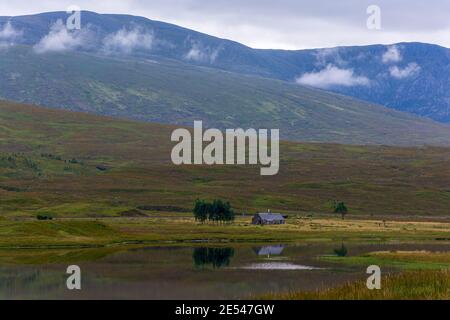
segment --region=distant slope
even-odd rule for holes
[[[279,79],[294,83],[298,80],[302,84],[314,86],[373,102],[398,110],[425,116],[441,122],[450,122],[450,49],[428,44],[414,43],[401,43],[394,46],[379,45],[344,47],[325,49],[292,51],[280,50],[256,50],[235,42],[214,37],[174,25],[139,17],[127,15],[99,14],[91,12],[82,12],[83,31],[78,33],[74,46],[70,46],[70,38],[60,34],[61,38],[55,37],[57,43],[62,38],[70,49],[106,55],[125,55],[134,59],[152,59],[156,57],[173,59],[195,65],[207,66],[224,70]],[[64,12],[53,12],[35,15],[14,17],[0,17],[0,28],[8,22],[18,31],[22,32],[22,36],[14,38],[15,43],[30,45],[35,45],[48,35],[52,27],[59,18],[64,22],[68,15]],[[324,84],[323,79],[312,81],[302,81],[302,77],[309,74],[323,76],[327,82],[333,75],[330,69],[341,74],[336,81]],[[131,41],[120,42],[130,34],[126,32],[133,32],[134,39],[139,39],[131,49],[120,46]],[[367,79],[363,86],[354,78]],[[149,42],[147,47],[142,44],[145,40]],[[113,35],[119,36],[110,41]]]
[[[313,213],[332,213],[333,200],[344,200],[349,208],[349,215],[353,217],[360,215],[390,216],[395,215],[448,216],[450,168],[450,148],[406,148],[375,146],[357,146],[282,142],[280,149],[280,173],[274,176],[266,177],[259,175],[259,166],[174,166],[170,160],[172,126],[115,119],[101,116],[49,109],[0,101],[0,216],[33,216],[46,213],[61,217],[111,216],[145,214],[151,214],[157,209],[134,211],[137,207],[144,208],[173,207],[165,210],[187,214],[196,198],[210,199],[219,197],[230,201],[238,212],[250,213],[268,208],[303,216]]]
[[[315,86],[368,101],[381,104],[387,107],[420,115],[439,121],[450,123],[450,49],[428,44],[416,43],[401,43],[392,46],[378,45],[355,47],[343,47],[331,49],[302,51],[295,53],[282,53],[286,60],[291,61],[300,68],[295,78],[300,84]],[[328,84],[319,75],[330,78],[336,75],[338,71],[345,78]],[[359,84],[357,79],[364,79],[368,83]]]
[[[15,46],[0,52],[0,98],[53,107],[156,122],[178,124],[191,126],[194,120],[203,120],[207,127],[230,128],[279,128],[283,139],[303,141],[331,142],[358,144],[417,145],[431,144],[436,145],[450,145],[450,126],[438,124],[418,117],[320,90],[306,88],[281,81],[231,73],[160,58],[138,61],[122,58],[116,58],[76,52],[37,54],[28,46]]]

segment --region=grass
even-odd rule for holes
[[[361,256],[339,257],[330,256],[322,257],[320,259],[331,262],[342,263],[350,265],[377,265],[381,267],[393,267],[405,270],[443,269],[450,269],[450,252],[439,252],[417,251],[398,251],[394,252],[373,252]]]
[[[448,217],[450,202],[448,183],[450,179],[450,148],[425,147],[421,148],[403,148],[379,146],[349,146],[333,144],[317,144],[282,142],[280,148],[280,173],[266,178],[259,175],[259,166],[173,166],[170,160],[171,147],[170,136],[174,126],[120,120],[86,114],[61,111],[11,103],[0,102],[0,216],[17,217],[33,217],[38,213],[60,217],[112,217],[140,206],[173,206],[190,210],[196,198],[221,198],[230,201],[237,212],[254,213],[268,208],[292,215],[324,214],[332,212],[332,201],[344,200],[352,216],[379,217]],[[107,169],[99,171],[99,166]]]
[[[28,247],[32,248],[45,247],[77,247],[105,245],[111,243],[121,238],[121,234],[103,223],[95,221],[77,221],[73,220],[61,221],[17,221],[1,220],[0,227],[1,247],[12,248],[24,248]]]
[[[170,135],[174,127],[165,125],[142,123],[0,102],[0,263],[32,264],[95,259],[126,246],[181,243],[264,243],[360,241],[377,243],[381,241],[432,242],[448,243],[450,224],[448,219],[450,167],[450,148],[407,148],[282,142],[280,172],[274,177],[261,177],[257,166],[173,166],[170,160]],[[239,216],[232,225],[197,224],[189,213],[196,198],[221,198],[231,202]],[[250,216],[242,217],[240,213],[250,214],[267,208],[290,215],[285,225],[260,227],[250,224]],[[344,200],[350,211],[345,221],[332,214],[332,200]],[[404,267],[442,266],[439,261],[394,261]],[[361,263],[388,261],[393,257],[386,256],[350,257],[348,259],[361,259]],[[144,208],[180,208],[178,212],[137,209]],[[36,214],[52,215],[55,220],[37,221]],[[146,218],[125,218],[128,212],[143,214]],[[85,251],[79,248],[93,248]]]
[[[381,251],[368,253],[360,256],[341,257],[335,256],[326,256],[320,257],[321,260],[350,265],[378,265],[382,270],[388,268],[395,268],[402,271],[401,273],[392,273],[382,274],[381,290],[368,290],[364,279],[347,283],[340,286],[311,292],[297,291],[282,293],[269,293],[259,296],[260,299],[292,300],[383,300],[402,299],[406,300],[429,299],[450,300],[450,252],[410,251]]]
[[[311,292],[292,292],[277,294],[267,294],[257,297],[261,299],[292,300],[394,300],[402,299],[405,300],[439,300],[450,300],[450,270],[441,270],[439,271],[422,271],[406,272],[399,274],[394,274],[382,276],[381,290],[367,290],[365,279],[360,281],[353,282],[337,287],[319,291]]]
[[[148,121],[192,125],[194,120],[201,120],[214,128],[280,128],[281,137],[288,140],[318,142],[331,141],[340,143],[361,144],[422,145],[426,144],[449,145],[450,133],[446,126],[403,113],[381,107],[340,95],[279,81],[194,66],[172,60],[153,58],[159,63],[103,57],[77,52],[54,53],[49,55],[36,55],[30,46],[14,46],[0,52],[0,94],[9,100],[32,102],[37,104],[73,110],[84,110],[99,114],[106,114]],[[72,123],[53,125],[53,131],[73,127]],[[12,81],[10,74],[21,74]],[[356,148],[348,151],[352,153],[361,151]],[[72,132],[68,131],[65,135],[68,139]],[[51,85],[46,79],[52,79]]]
[[[386,225],[374,220],[349,219],[344,221],[336,217],[332,218],[288,218],[286,225],[268,226],[255,226],[250,223],[251,217],[239,217],[234,223],[226,225],[202,224],[198,223],[192,218],[180,218],[174,215],[160,218],[110,218],[94,219],[90,218],[76,219],[58,219],[49,221],[0,219],[0,248],[37,248],[103,246],[129,244],[142,244],[180,242],[191,243],[201,241],[214,243],[233,242],[276,242],[280,243],[310,241],[356,241],[375,242],[391,240],[432,242],[440,238],[445,238],[450,228],[449,223],[435,222],[423,222],[393,221]],[[415,227],[408,230],[405,225]]]

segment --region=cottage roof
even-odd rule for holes
[[[258,215],[262,220],[266,221],[270,221],[285,220],[283,216],[279,213],[259,213],[255,214]]]

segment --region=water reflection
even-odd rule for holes
[[[301,265],[285,262],[287,263],[275,262],[269,262],[267,263],[255,263],[247,266],[243,266],[242,269],[257,270],[310,270],[321,269],[316,267],[311,266]]]
[[[285,245],[272,245],[268,246],[265,246],[252,248],[257,255],[262,256],[267,256],[268,258],[272,255],[281,255],[285,247]]]
[[[341,254],[347,251],[346,255],[358,256],[377,251],[420,251],[445,252],[450,250],[450,243],[419,244],[415,243],[363,243],[351,242],[343,244],[341,240],[336,243],[300,243],[281,246],[270,243],[258,246],[253,243],[211,247],[173,246],[153,246],[142,248],[113,247],[88,249],[0,250],[0,299],[177,299],[243,299],[270,292],[287,292],[296,290],[309,291],[319,290],[355,281],[366,281],[366,267],[359,264],[329,262],[320,257],[335,254],[334,248]],[[82,270],[82,290],[67,290],[66,283],[67,276],[66,269],[69,264],[79,265]],[[267,254],[271,255],[270,259],[266,258]]]
[[[340,257],[344,257],[347,256],[348,252],[348,251],[345,245],[344,244],[343,242],[340,248],[335,248],[334,251],[335,254]]]
[[[210,265],[214,268],[219,268],[230,265],[230,258],[234,256],[234,248],[211,248],[201,247],[199,248],[194,248],[192,256],[193,257],[194,265],[197,267],[202,267]]]

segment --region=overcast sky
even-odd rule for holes
[[[83,0],[41,0],[37,1],[21,0],[0,0],[0,16],[20,15],[51,11],[65,11],[68,6],[77,4],[81,9],[104,13],[117,13],[138,15],[153,19],[172,23],[212,35],[237,41],[255,48],[301,49],[350,45],[362,45],[380,43],[386,44],[407,41],[416,41],[439,44],[450,48],[450,0],[436,0],[432,1],[416,0],[238,0],[106,0],[101,1]],[[369,16],[366,12],[369,5],[378,5],[381,10],[381,30],[368,30],[366,22]]]

